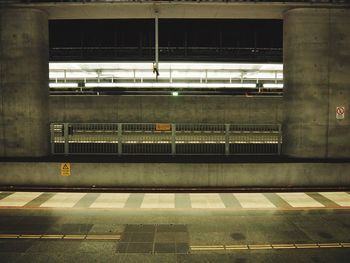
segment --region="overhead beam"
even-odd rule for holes
[[[29,7],[34,7],[40,9],[48,13],[49,19],[125,19],[129,18],[136,19],[146,19],[144,18],[154,19],[154,10],[157,9],[159,13],[159,18],[169,18],[220,19],[282,19],[284,12],[292,8],[301,7],[326,7],[349,8],[350,4],[336,4],[338,5],[324,4],[292,3],[201,3],[191,2],[171,3],[167,2],[153,3],[142,3],[137,2],[133,3],[62,3],[22,4],[16,6]]]

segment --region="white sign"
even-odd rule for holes
[[[339,120],[344,119],[345,115],[345,107],[343,106],[339,106],[337,107],[336,108],[336,119],[337,119]]]

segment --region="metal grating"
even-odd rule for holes
[[[278,124],[264,124],[260,125],[246,124],[184,124],[156,123],[51,123],[51,148],[52,154],[98,154],[121,155],[149,155],[153,154],[170,155],[219,155],[248,154],[252,155],[257,154],[261,155],[263,154],[276,155],[280,154],[282,141],[281,136],[281,126]]]

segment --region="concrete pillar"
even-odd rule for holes
[[[284,15],[284,83],[285,87],[284,98],[283,154],[294,157],[321,158],[350,157],[350,123],[349,114],[345,114],[345,119],[337,121],[335,111],[337,106],[345,106],[348,113],[349,108],[350,84],[349,74],[350,70],[350,53],[349,49],[350,43],[350,10],[333,9],[299,8],[287,11]]]
[[[35,9],[10,9],[0,9],[0,68],[1,72],[0,83],[0,156],[12,157],[23,156],[44,156],[49,153],[48,90],[48,19],[46,13]]]

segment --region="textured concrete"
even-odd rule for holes
[[[202,96],[179,97],[157,96],[50,96],[50,122],[147,122],[208,123],[280,123],[282,119],[282,98],[274,97],[258,97]]]
[[[0,65],[1,69],[0,84],[0,156],[42,156],[47,154],[49,149],[48,126],[48,25],[47,15],[44,12],[33,9],[0,9]]]
[[[344,9],[304,9],[300,8],[286,12],[284,18],[284,102],[283,153],[290,156],[301,157],[331,158],[336,157],[350,157],[350,123],[349,112],[350,80],[348,75],[350,71],[350,52],[349,48],[350,42],[350,10]],[[336,120],[336,106],[345,106],[347,112],[344,120]]]
[[[160,18],[187,18],[236,19],[281,19],[286,10],[297,7],[310,7],[310,3],[306,3],[283,1],[277,2],[272,4],[268,2],[262,3],[258,1],[244,2],[246,1],[228,2],[202,2],[198,3],[190,1],[178,1],[174,2],[170,1],[136,2],[132,3],[124,2],[116,4],[106,3],[102,3],[99,1],[88,1],[84,4],[78,3],[42,3],[29,5],[46,11],[49,15],[49,19],[110,19],[133,18],[154,18],[154,10],[158,9]],[[347,3],[320,3],[325,1],[320,0],[311,2],[313,7],[328,7],[332,6],[345,7],[350,5]]]
[[[350,248],[317,248],[317,244],[331,245],[350,242],[350,213],[348,209],[338,210],[329,209],[325,211],[306,209],[302,211],[241,211],[185,210],[180,210],[175,213],[166,209],[141,211],[133,209],[121,209],[117,210],[103,209],[40,209],[29,207],[25,209],[0,209],[1,234],[44,235],[66,235],[64,239],[52,238],[26,238],[10,239],[0,238],[0,248],[1,262],[44,262],[83,262],[149,263],[153,262],[160,263],[251,263],[273,263],[277,262],[292,263],[298,262],[341,263],[349,263]],[[250,249],[222,250],[223,245],[227,247],[250,245]],[[251,245],[279,245],[280,249],[260,249]],[[99,237],[119,235],[119,240],[95,240]],[[302,249],[288,248],[290,244],[311,244]],[[87,235],[96,239],[71,239],[77,237]],[[204,250],[196,250],[195,246],[202,246]]]
[[[311,187],[350,186],[350,179],[349,175],[350,163],[246,163],[242,164],[204,163],[197,164],[185,163],[71,163],[71,176],[65,177],[60,175],[60,163],[46,163],[2,162],[0,166],[1,175],[0,180],[0,185],[5,186],[15,185],[38,186],[101,187],[218,187]]]

